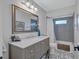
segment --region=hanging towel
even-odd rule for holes
[[[3,52],[4,54],[7,50],[6,51],[6,46],[3,41],[3,40],[0,39],[0,57],[3,57]]]

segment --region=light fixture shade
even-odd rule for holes
[[[29,7],[30,7],[30,2],[26,2],[26,6]]]

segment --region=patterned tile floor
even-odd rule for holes
[[[56,56],[51,55],[49,59],[70,59],[74,59],[72,55],[72,57],[68,55],[67,57],[63,56],[64,57]],[[47,59],[49,58],[41,58],[43,59]]]
[[[74,59],[74,55],[71,53],[64,53],[60,52],[62,51],[58,52],[54,51],[56,52],[50,54],[50,59]],[[46,58],[42,57],[44,58],[41,59],[48,59]]]
[[[58,56],[50,55],[50,59],[74,59],[74,57],[69,55],[65,56],[66,55],[60,56]]]
[[[74,59],[74,54],[72,53],[67,52],[62,50],[58,50],[54,49],[55,50],[51,49],[50,54],[50,59]]]

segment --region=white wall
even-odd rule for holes
[[[11,12],[11,4],[15,4],[29,11],[38,15],[39,17],[39,24],[41,32],[41,34],[46,34],[46,22],[45,18],[46,12],[42,9],[36,4],[34,5],[39,9],[38,12],[33,12],[35,11],[30,10],[23,5],[18,2],[22,2],[24,0],[3,0],[1,1],[0,1],[2,4],[2,14],[3,26],[2,24],[3,28],[3,37],[5,44],[7,48],[6,47],[7,50],[4,54],[4,58],[2,59],[8,59],[8,42],[10,39],[10,38],[12,31],[12,25],[11,21],[12,23]],[[24,33],[18,34],[16,35],[22,36],[23,34],[23,37],[28,36],[37,36],[37,33],[35,32],[31,32],[33,33]],[[1,24],[1,23],[0,22],[0,24]],[[1,28],[1,27],[0,26],[0,28]],[[1,31],[0,30],[0,32],[1,32]]]
[[[77,11],[79,15],[79,0],[77,0],[76,4],[77,2]]]
[[[78,23],[78,27],[76,27],[77,29],[75,32],[75,45],[77,46],[78,45],[79,46],[79,0],[76,0],[76,4],[77,8],[76,13],[78,17],[78,18],[76,18],[77,21],[76,24],[77,22],[76,26]],[[75,54],[75,59],[79,59],[79,51],[76,51]]]
[[[78,17],[77,21],[78,19],[78,30],[76,32],[76,38],[75,42],[79,44],[79,0],[77,0],[76,5],[77,3],[77,13],[76,13]]]
[[[73,15],[73,12],[75,12],[75,5],[69,7],[67,7],[60,9],[54,10],[50,12],[47,13],[47,16],[51,17],[47,19],[47,25],[48,23],[47,28],[47,33],[50,37],[50,39],[51,45],[55,40],[54,30],[53,23],[53,19],[55,18],[62,17],[69,16]]]
[[[48,14],[46,15],[52,16],[54,18],[61,17],[65,16],[72,15],[75,9],[74,10],[75,6],[75,5],[67,7],[66,7],[59,9],[48,12]]]
[[[0,1],[0,58],[2,55],[2,39],[3,41],[2,36],[2,3],[1,2],[3,1]]]

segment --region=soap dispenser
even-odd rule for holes
[[[11,37],[12,42],[16,41],[15,40],[15,36],[14,33]]]

